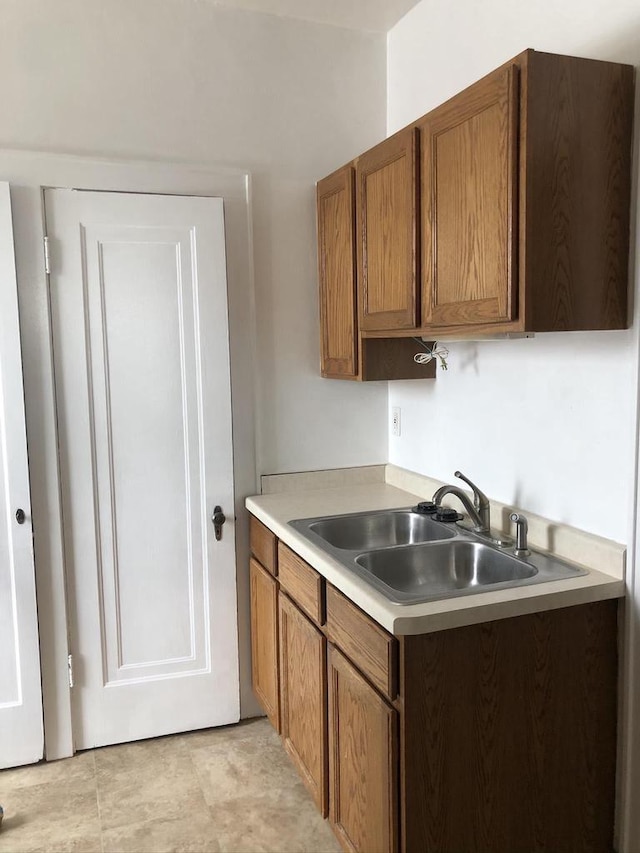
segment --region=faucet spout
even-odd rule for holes
[[[490,527],[490,503],[488,498],[485,493],[480,490],[477,485],[468,478],[460,471],[455,471],[454,476],[462,480],[469,485],[473,492],[474,498],[474,506],[481,520],[482,525],[488,531]]]
[[[484,519],[482,514],[475,507],[466,493],[458,487],[453,485],[444,485],[435,492],[432,499],[437,506],[440,506],[443,498],[447,495],[452,495],[458,498],[463,505],[467,513],[473,522],[473,528],[474,532],[482,534],[490,534],[490,529],[488,519]]]

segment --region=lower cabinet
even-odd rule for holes
[[[415,635],[392,636],[269,532],[255,526],[250,569],[253,685],[257,696],[319,808],[347,853],[497,853],[567,851],[602,853],[613,850],[616,758],[617,686],[617,601],[602,601]],[[260,562],[260,556],[272,564],[270,571]]]
[[[279,711],[278,644],[278,585],[274,578],[253,557],[250,562],[251,647],[252,651],[252,685],[255,693],[269,719],[276,730],[280,732]]]
[[[279,597],[281,733],[286,749],[296,766],[322,814],[326,817],[328,809],[327,769],[326,755],[327,749],[327,738],[326,705],[327,701],[326,640],[321,632],[281,591]]]
[[[396,853],[399,843],[397,802],[398,760],[398,714],[359,673],[339,651],[329,644],[328,664],[329,680],[329,736],[330,822],[344,849],[350,851],[375,851],[379,853]]]

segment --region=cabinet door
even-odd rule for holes
[[[398,848],[398,753],[397,714],[342,655],[330,644],[329,649],[329,744],[330,822],[345,850],[363,853],[395,853]]]
[[[422,159],[422,216],[423,325],[450,326],[508,321],[516,317],[516,299],[517,123],[518,69],[513,64],[488,76],[425,117],[420,124]]]
[[[388,330],[416,327],[418,318],[418,268],[419,260],[417,248],[417,131],[413,128],[406,128],[361,156],[357,163],[357,226],[358,250],[357,254],[360,303],[360,325],[362,330]]]
[[[327,785],[327,729],[326,714],[327,692],[326,669],[326,640],[320,632],[283,593],[279,594],[281,731],[285,747],[295,764],[323,816],[327,815],[328,806]]]
[[[355,242],[354,237],[355,223],[354,170],[352,166],[347,166],[317,183],[317,213],[320,297],[321,347],[321,370],[323,377],[356,378],[358,374]]]
[[[264,710],[275,729],[279,732],[278,645],[277,584],[273,577],[255,560],[251,558],[250,565],[251,644],[252,648],[252,683],[254,691]]]

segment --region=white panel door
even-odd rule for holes
[[[43,725],[34,565],[20,337],[19,330],[16,276],[9,185],[0,182],[0,767],[4,768],[36,762],[43,757]]]
[[[45,190],[46,225],[51,247],[51,290],[65,544],[75,682],[72,693],[75,746],[79,749],[229,723],[239,720],[239,696],[231,413],[223,205],[220,199],[55,190]],[[211,519],[216,505],[228,516],[217,542]]]

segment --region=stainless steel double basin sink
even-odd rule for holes
[[[481,538],[456,523],[441,522],[407,508],[295,520],[289,524],[306,538],[382,593],[393,603],[409,604],[543,582],[587,574],[583,570],[539,552],[522,558]]]

